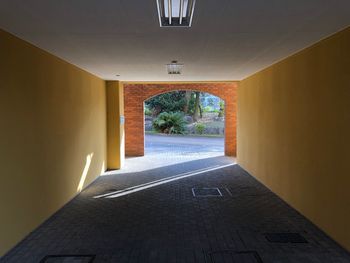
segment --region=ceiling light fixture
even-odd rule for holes
[[[195,5],[196,0],[156,0],[160,27],[191,27],[192,21]]]
[[[167,68],[168,74],[181,74],[183,66],[183,64],[179,64],[178,61],[174,60],[169,64],[167,64]]]

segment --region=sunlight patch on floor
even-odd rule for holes
[[[231,163],[233,164],[221,165],[217,165],[201,169],[195,170],[189,172],[183,173],[169,177],[139,185],[120,190],[100,195],[94,196],[95,199],[102,198],[115,198],[127,195],[144,190],[151,188],[168,183],[186,178],[197,175],[221,169],[232,166],[237,164]]]

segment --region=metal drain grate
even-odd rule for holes
[[[223,196],[219,188],[192,188],[192,193],[194,197],[221,197]]]
[[[265,237],[269,242],[276,243],[308,243],[306,239],[298,233],[267,233],[266,232]]]
[[[217,251],[212,251],[208,253],[210,262],[213,263],[225,262],[226,263],[263,263],[262,259],[256,251],[245,251],[225,250],[221,250]]]
[[[91,263],[94,261],[95,257],[95,255],[47,255],[39,262],[42,263]]]

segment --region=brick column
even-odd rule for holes
[[[125,152],[126,156],[144,156],[144,95],[142,92],[136,92],[138,91],[131,88],[126,87],[124,90],[125,119]]]

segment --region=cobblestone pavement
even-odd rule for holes
[[[237,165],[232,158],[220,156],[184,161],[173,164],[164,162],[163,166],[153,167],[151,155],[146,158],[128,159],[128,165],[149,168],[142,171],[134,171],[127,170],[108,173],[100,177],[89,187],[48,220],[3,258],[0,262],[40,262],[46,255],[93,255],[93,263],[104,262],[164,262],[169,263],[174,262],[187,263],[193,262],[214,263],[305,263],[341,263],[350,262],[350,255],[322,232]],[[285,236],[279,237],[279,243],[271,242],[273,238],[267,236],[268,233],[300,233],[299,239],[294,235],[289,243],[280,243],[287,240]],[[46,262],[90,262],[71,258],[64,261],[60,258],[48,259]],[[207,193],[211,196],[200,196]]]

